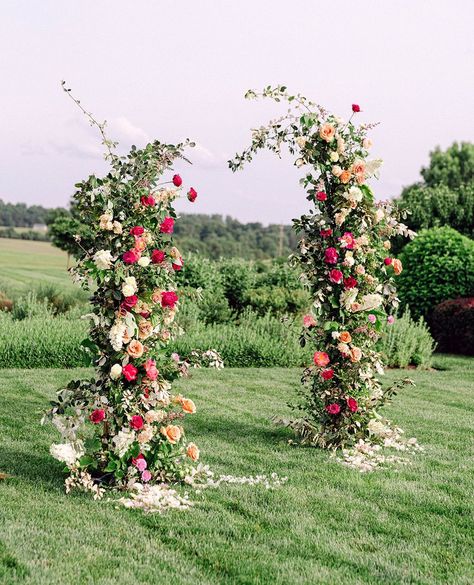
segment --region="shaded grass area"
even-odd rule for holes
[[[0,469],[14,476],[0,483],[0,583],[33,585],[161,583],[246,584],[446,584],[466,584],[474,582],[471,562],[473,477],[472,473],[474,360],[439,356],[436,361],[445,370],[410,372],[418,387],[405,389],[387,410],[390,416],[425,446],[426,452],[411,457],[411,465],[363,475],[332,462],[324,452],[288,446],[289,432],[272,426],[270,415],[287,413],[286,405],[299,381],[299,370],[282,369],[230,369],[222,371],[196,371],[191,379],[179,381],[179,389],[198,403],[198,414],[188,418],[187,434],[201,446],[203,460],[217,472],[244,475],[275,472],[289,477],[288,483],[271,492],[260,486],[227,486],[191,495],[196,505],[190,512],[170,512],[162,516],[147,516],[137,511],[116,509],[112,503],[92,501],[86,494],[64,495],[60,464],[48,456],[49,443],[58,438],[53,429],[38,426],[39,415],[56,388],[74,376],[86,375],[89,370],[3,370],[0,394]],[[390,372],[387,378],[398,378],[401,372]]]

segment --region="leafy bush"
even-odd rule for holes
[[[432,319],[432,330],[440,351],[444,352],[455,353],[466,355],[474,355],[474,298],[459,298],[442,302],[434,308]]]
[[[390,367],[405,367],[412,365],[424,368],[430,367],[432,357],[435,347],[435,343],[423,318],[416,323],[412,318],[408,309],[401,318],[395,320],[394,325],[387,325],[384,333],[381,339],[379,349],[384,356],[386,364]]]
[[[474,292],[474,242],[449,227],[441,227],[422,231],[417,238],[405,247],[401,256],[404,268],[398,282],[398,291],[403,306],[408,306],[413,316],[417,318],[422,316],[430,322],[430,317],[434,306],[443,301],[460,296],[471,296]]]
[[[231,308],[239,312],[243,310],[248,293],[253,286],[255,282],[256,275],[250,263],[239,259],[233,259],[231,260],[222,260],[219,267],[225,294]]]

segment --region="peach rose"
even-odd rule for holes
[[[350,181],[351,177],[352,176],[350,171],[346,170],[345,170],[340,174],[339,179],[342,182],[340,183],[346,184]]]
[[[143,429],[138,435],[137,439],[140,444],[146,443],[150,442],[153,437],[153,428],[147,425]]]
[[[144,251],[146,247],[146,243],[144,239],[140,238],[137,238],[135,242],[135,246],[134,246],[137,251],[142,252]]]
[[[160,422],[164,419],[165,415],[166,414],[162,411],[158,410],[149,410],[145,415],[145,421],[149,424],[156,422]]]
[[[169,341],[171,337],[171,335],[170,331],[166,330],[165,330],[161,332],[160,339],[165,342]]]
[[[361,349],[357,347],[354,347],[350,349],[350,356],[351,362],[359,362],[362,357],[362,353]]]
[[[365,267],[362,265],[357,265],[355,270],[358,275],[362,275],[365,274]]]
[[[345,343],[341,343],[343,342],[339,343],[338,344],[338,349],[344,357],[345,356],[349,356],[350,354],[350,350],[349,346]]]
[[[331,142],[334,138],[335,134],[335,130],[334,126],[328,123],[325,123],[320,127],[319,134],[320,137],[327,142]]]
[[[360,160],[356,160],[352,166],[352,171],[355,175],[362,174],[360,175],[365,175],[366,166],[365,165],[364,161]]]
[[[126,329],[123,335],[123,342],[124,344],[128,344],[130,342],[131,338],[131,336],[128,329]]]
[[[352,340],[352,338],[349,332],[347,331],[342,331],[339,336],[339,340],[344,343],[350,343]]]
[[[194,403],[191,399],[183,398],[182,398],[180,402],[183,411],[189,414],[194,414],[196,411],[196,407]]]
[[[174,425],[168,425],[165,427],[161,427],[160,431],[168,440],[172,444],[176,444],[181,438],[182,434],[181,427]]]
[[[402,262],[398,259],[393,259],[392,264],[394,271],[395,275],[400,275],[403,269]]]
[[[356,174],[356,182],[360,185],[364,183],[365,181],[365,174]]]
[[[161,303],[162,293],[164,291],[157,289],[155,289],[152,294],[152,296],[151,298],[153,303],[157,304]]]
[[[187,447],[186,453],[188,457],[190,457],[193,461],[197,461],[199,458],[199,448],[193,443],[189,443]]]
[[[133,339],[129,344],[127,349],[127,353],[133,358],[139,358],[143,355],[144,351],[144,347],[141,342],[135,339]]]
[[[140,339],[145,339],[149,337],[152,334],[153,330],[153,325],[150,321],[144,320],[139,322],[138,326]]]

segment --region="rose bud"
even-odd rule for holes
[[[182,184],[182,179],[179,174],[175,174],[172,179],[173,185],[177,187],[180,187]]]
[[[352,111],[355,113],[357,113],[361,111],[360,108],[361,107],[357,104],[352,104]]]
[[[192,187],[188,190],[187,197],[190,202],[194,202],[196,200],[197,196],[197,191]]]

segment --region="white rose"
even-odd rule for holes
[[[110,378],[114,380],[116,380],[121,376],[122,372],[122,366],[119,364],[117,363],[113,365],[110,371]]]
[[[120,222],[116,221],[114,221],[113,224],[113,230],[115,234],[122,234],[123,230],[122,224]]]
[[[142,256],[138,261],[138,265],[142,267],[145,267],[149,265],[151,261],[150,257],[144,256]]]
[[[130,296],[132,296],[137,290],[137,285],[135,277],[131,276],[124,279],[124,283],[122,286],[122,293],[125,297]]]
[[[296,138],[296,142],[300,148],[304,148],[306,144],[307,140],[305,137],[301,136]]]
[[[337,162],[339,160],[339,156],[338,152],[332,151],[330,154],[330,160],[333,162]]]
[[[100,269],[110,269],[113,261],[112,253],[108,250],[98,250],[93,257],[96,266]]]
[[[337,177],[339,177],[342,173],[342,168],[338,165],[336,165],[332,167],[332,174]]]

